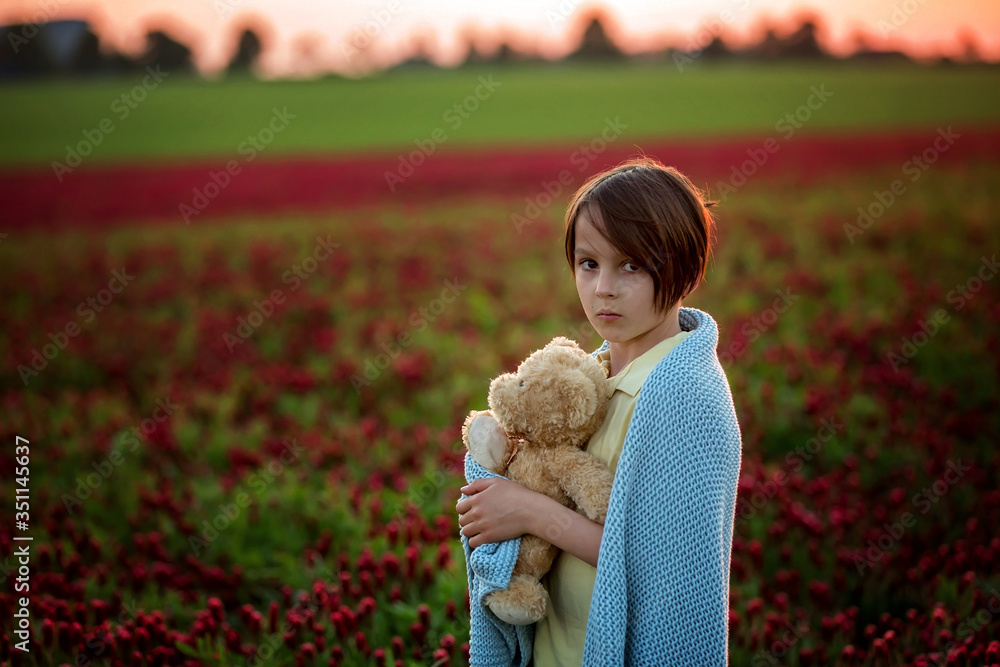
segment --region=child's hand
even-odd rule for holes
[[[519,537],[533,530],[532,518],[536,515],[534,509],[538,497],[547,498],[516,483],[502,478],[476,479],[459,490],[470,497],[458,501],[456,508],[460,516],[461,534],[469,538],[469,547],[474,548],[483,544],[498,542]]]

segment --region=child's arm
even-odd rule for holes
[[[601,541],[603,536],[604,526],[542,494],[537,494],[539,506],[533,514],[528,532],[546,540],[560,549],[569,553],[596,568]]]
[[[557,547],[596,567],[604,527],[543,494],[534,492],[521,485],[502,478],[476,479],[460,490],[469,497],[459,501],[456,508],[460,516],[461,533],[469,538],[470,547],[511,539],[530,533],[548,541]]]

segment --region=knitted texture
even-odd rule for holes
[[[741,435],[729,384],[717,357],[718,327],[711,315],[693,308],[679,308],[679,323],[692,333],[656,365],[642,386],[620,455],[601,544],[586,633],[583,667],[727,665],[728,659],[729,571],[737,486],[741,462]],[[596,353],[608,348],[607,340]]]
[[[711,315],[693,308],[679,308],[680,328],[693,332],[656,365],[642,385],[620,455],[601,544],[586,633],[583,667],[727,665],[728,661],[729,571],[736,496],[741,460],[741,436],[729,384],[717,357],[718,327]],[[488,592],[507,587],[521,539],[479,546],[470,554],[467,537],[463,536],[470,590],[470,665],[526,665],[533,649],[534,626],[511,626],[498,619],[481,601]],[[466,480],[494,476],[466,456]],[[592,356],[610,347],[607,340]]]
[[[490,593],[507,587],[517,558],[521,539],[517,538],[500,542],[483,544],[471,550],[467,536],[461,535],[466,561],[470,600],[470,667],[503,666],[517,665],[524,667],[528,666],[532,653],[535,625],[515,626],[501,620],[483,603],[483,598]],[[465,474],[468,483],[480,478],[499,477],[480,466],[467,451],[465,461]],[[462,499],[469,497],[463,494]]]

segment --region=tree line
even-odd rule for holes
[[[39,24],[20,24],[0,27],[0,78],[128,74],[159,66],[165,71],[198,75],[190,47],[160,29],[146,33],[145,49],[137,56],[126,55],[101,44],[99,38],[87,23],[82,21],[53,21]],[[899,51],[873,49],[870,45],[871,38],[857,33],[853,53],[846,58],[835,56],[825,49],[818,38],[819,20],[807,15],[791,33],[780,35],[772,28],[767,30],[758,42],[745,47],[733,47],[725,41],[721,21],[717,27],[709,23],[692,36],[689,44],[629,55],[608,35],[608,16],[599,10],[580,16],[578,25],[584,26],[577,47],[562,59],[566,61],[672,61],[681,69],[697,61],[745,60],[749,61],[812,60],[910,61],[909,56]],[[266,46],[259,30],[247,25],[241,29],[225,73],[249,72],[253,70]],[[466,34],[468,46],[464,65],[520,62],[533,63],[551,62],[534,53],[519,50],[505,41],[490,54],[480,50],[474,35]],[[427,46],[418,41],[412,55],[393,68],[434,67]],[[974,39],[967,34],[961,37],[965,54],[961,62],[982,62]],[[942,56],[937,63],[954,64],[952,59]]]

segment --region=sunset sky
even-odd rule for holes
[[[427,44],[434,60],[441,65],[457,64],[464,58],[468,34],[474,34],[480,50],[489,52],[503,41],[555,58],[573,48],[582,28],[574,18],[591,9],[604,8],[612,22],[611,35],[623,50],[633,52],[670,44],[684,49],[704,46],[714,32],[725,29],[724,39],[736,45],[757,39],[764,25],[776,25],[780,32],[790,30],[797,17],[810,12],[821,19],[820,41],[835,53],[852,52],[855,32],[864,31],[875,48],[898,48],[919,57],[962,54],[961,35],[972,36],[981,55],[992,61],[1000,60],[1000,2],[993,0],[834,0],[803,2],[796,0],[636,0],[510,0],[472,3],[441,0],[295,0],[5,0],[0,8],[0,24],[65,19],[89,19],[103,42],[132,54],[142,49],[145,32],[161,28],[192,48],[198,68],[209,74],[226,66],[235,45],[235,34],[250,21],[263,29],[267,53],[262,65],[265,76],[306,75],[323,69],[355,74],[393,64],[412,51],[416,38]]]

